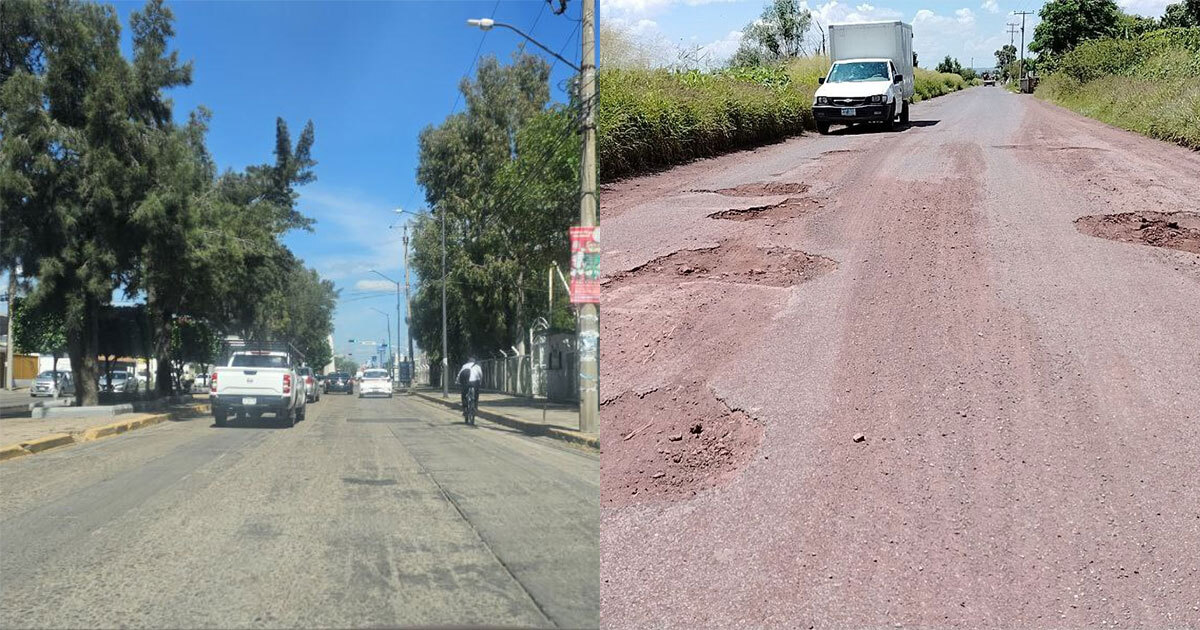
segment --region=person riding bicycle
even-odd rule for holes
[[[463,386],[461,392],[463,409],[466,408],[468,391],[473,395],[472,399],[477,404],[482,377],[482,369],[473,355],[462,367],[459,372],[456,383]]]

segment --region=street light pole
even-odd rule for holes
[[[441,211],[442,265],[442,358],[443,367],[442,371],[443,399],[448,398],[448,372],[449,368],[448,357],[447,328],[446,293],[446,229],[445,218],[446,210],[444,204]]]
[[[405,322],[408,345],[408,355],[410,368],[409,381],[409,392],[412,392],[413,383],[415,379],[415,361],[411,330],[411,305],[409,291],[409,267],[408,246],[409,238],[407,234],[407,223],[404,228],[403,242],[404,248],[404,254],[405,278],[404,282],[405,296]]]

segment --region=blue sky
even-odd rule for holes
[[[947,54],[957,58],[966,67],[974,57],[974,67],[991,67],[995,62],[993,52],[1009,42],[1007,22],[1021,23],[1020,16],[1010,15],[1016,11],[1034,11],[1026,20],[1026,44],[1032,36],[1032,28],[1039,22],[1036,13],[1044,3],[1039,0],[830,0],[809,0],[801,4],[814,12],[821,23],[901,19],[913,25],[915,50],[923,67],[932,67]],[[617,26],[633,32],[643,41],[657,43],[656,49],[663,62],[674,63],[677,50],[695,48],[713,65],[721,64],[737,50],[743,27],[758,17],[768,0],[601,0],[601,23]],[[1161,16],[1169,0],[1117,0],[1125,11],[1155,17]],[[1015,45],[1020,46],[1018,33]]]
[[[193,85],[172,91],[177,120],[202,103],[214,112],[207,144],[222,170],[271,161],[276,116],[285,118],[295,140],[307,120],[315,122],[316,182],[301,189],[300,210],[317,221],[314,233],[291,233],[284,240],[305,262],[336,283],[344,295],[335,317],[335,344],[337,353],[353,352],[360,359],[371,350],[348,345],[347,339],[387,340],[386,319],[370,306],[391,314],[392,337],[396,337],[395,288],[369,272],[371,268],[402,281],[401,230],[388,227],[398,222],[391,208],[422,209],[425,197],[415,182],[418,133],[428,124],[440,124],[455,107],[458,83],[476,59],[476,50],[507,60],[522,40],[505,28],[483,32],[466,24],[468,18],[490,16],[516,26],[578,64],[580,0],[570,0],[566,15],[555,16],[543,0],[477,1],[317,2],[168,2],[177,17],[173,49],[194,62]],[[127,54],[129,49],[128,15],[143,2],[117,2]],[[551,74],[557,100],[566,98],[557,88],[573,72],[559,62]]]

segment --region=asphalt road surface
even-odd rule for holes
[[[1097,123],[1035,99],[994,88],[976,88],[913,106],[913,125],[894,132],[853,130],[800,138],[610,185],[603,193],[606,293],[604,328],[601,491],[602,617],[606,627],[1200,627],[1200,254],[1096,237],[1076,229],[1080,217],[1129,212],[1200,212],[1200,154]]]
[[[307,420],[290,429],[276,427],[270,418],[227,428],[214,428],[210,417],[166,423],[117,437],[0,463],[0,625],[7,627],[344,627],[422,625],[499,625],[545,627],[595,627],[598,623],[598,462],[595,456],[544,438],[532,438],[480,420],[475,428],[464,426],[458,414],[405,398],[366,400],[331,393],[309,407]]]

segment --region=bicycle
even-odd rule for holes
[[[467,385],[464,394],[463,414],[465,423],[469,425],[474,425],[474,421],[477,409],[478,397],[478,392],[477,387]]]

